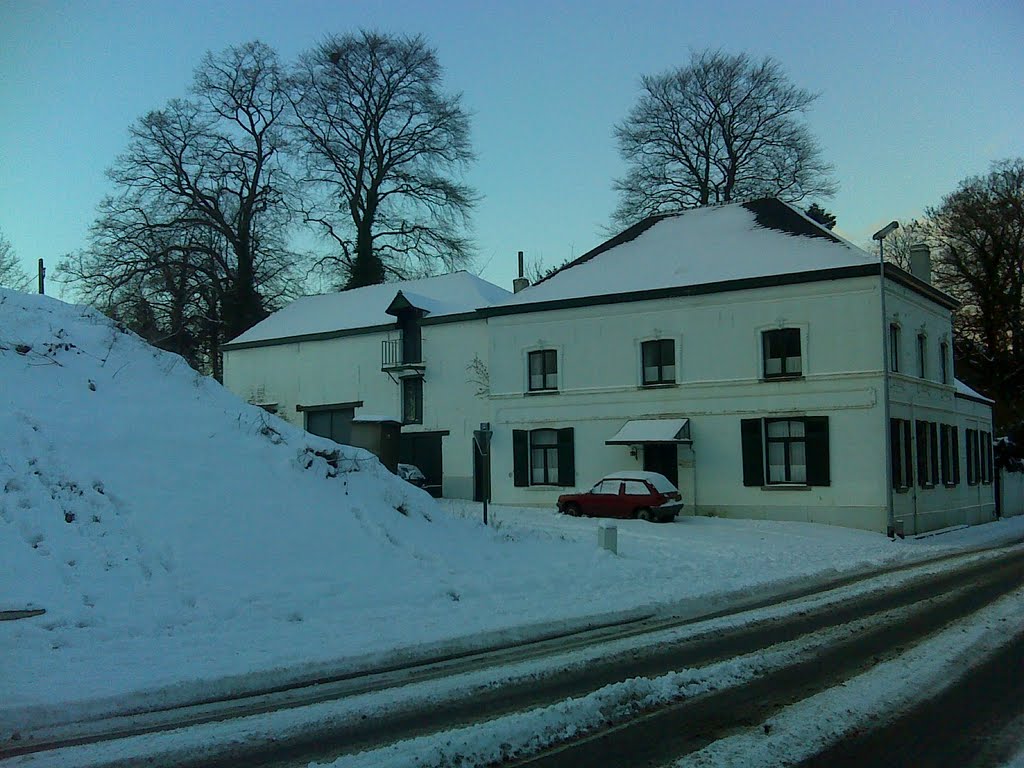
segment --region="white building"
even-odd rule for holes
[[[607,472],[631,467],[657,470],[677,481],[688,508],[699,514],[823,522],[883,531],[894,525],[909,533],[989,520],[993,514],[990,402],[953,379],[951,299],[931,286],[923,263],[919,277],[886,266],[886,319],[883,323],[878,262],[782,202],[769,199],[646,219],[536,284],[513,295],[465,273],[301,299],[234,340],[225,350],[225,383],[236,392],[317,433],[346,439],[346,423],[366,413],[402,419],[402,458],[421,466],[445,495],[470,498],[479,492],[482,469],[470,436],[481,421],[492,424],[492,497],[495,502],[550,506],[568,489],[585,489]],[[888,378],[892,422],[885,424],[884,382]],[[888,377],[883,371],[883,339],[891,340]],[[893,520],[888,519],[887,476],[893,481]],[[894,453],[887,473],[887,446]]]

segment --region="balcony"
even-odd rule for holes
[[[381,370],[388,373],[405,371],[422,372],[425,368],[419,344],[405,344],[403,338],[382,340],[382,365]]]

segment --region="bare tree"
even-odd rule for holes
[[[9,240],[0,231],[0,286],[20,291],[28,290],[31,282],[29,276],[25,273],[20,264],[17,256]]]
[[[383,282],[387,275],[404,277],[442,266],[449,269],[468,260],[472,246],[464,231],[476,197],[472,189],[455,177],[473,158],[469,136],[469,119],[461,104],[461,97],[441,92],[442,70],[435,52],[422,37],[398,37],[365,31],[331,38],[301,56],[292,81],[295,146],[305,165],[306,181],[324,191],[323,200],[306,210],[306,220],[320,225],[339,251],[322,262],[344,275],[348,288]]]
[[[660,74],[641,77],[641,96],[625,120],[614,128],[620,152],[628,166],[626,175],[614,183],[621,197],[614,217],[619,224],[629,224],[649,215],[761,196],[776,196],[795,203],[810,197],[831,197],[836,190],[831,166],[823,162],[818,144],[801,118],[818,96],[791,83],[776,60],[769,57],[757,62],[746,54],[730,55],[717,50],[693,54],[689,65]]]
[[[294,257],[285,246],[291,185],[284,169],[282,113],[290,107],[281,85],[281,73],[275,52],[262,43],[254,42],[205,56],[196,71],[189,98],[171,100],[164,108],[148,113],[131,125],[129,146],[108,172],[119,191],[102,202],[86,249],[65,258],[58,267],[80,296],[119,318],[154,344],[179,353],[198,368],[220,376],[220,341],[235,337],[266,316],[282,296],[290,293]]]
[[[931,222],[926,218],[906,220],[899,222],[900,226],[886,237],[883,244],[885,260],[898,266],[909,273],[910,270],[910,250],[912,246],[921,243],[933,245],[933,237],[931,229]],[[879,241],[872,241],[862,246],[864,250],[871,252],[877,258],[879,254]]]
[[[966,179],[936,207],[927,210],[936,247],[935,282],[959,300],[962,305],[955,318],[958,351],[967,381],[996,399],[997,420],[1002,424],[1019,422],[1024,416],[1024,300],[1024,157],[993,164],[989,174]]]
[[[257,275],[276,275],[286,270],[290,259],[283,242],[287,211],[287,184],[281,163],[283,143],[282,114],[289,104],[281,88],[281,72],[275,51],[262,43],[254,42],[205,56],[195,73],[191,99],[172,99],[165,108],[145,115],[132,126],[130,146],[108,173],[122,191],[127,208],[162,211],[164,224],[172,229],[203,227],[227,246],[210,248],[207,256],[219,262],[225,282],[223,301],[224,334],[228,338],[238,335],[269,314]]]

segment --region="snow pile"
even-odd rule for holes
[[[95,311],[42,297],[0,290],[0,564],[0,611],[43,607],[44,616],[0,623],[0,648],[5,668],[0,680],[0,723],[6,707],[65,703],[313,660],[326,660],[417,640],[417,628],[429,638],[459,634],[452,612],[463,593],[472,592],[484,568],[510,558],[501,536],[441,511],[425,493],[391,475],[371,454],[314,437],[236,398],[212,380],[195,374],[181,358],[152,348]],[[400,614],[415,605],[418,613],[407,622]]]

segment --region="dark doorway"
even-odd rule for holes
[[[442,433],[416,433],[408,434],[404,433],[400,435],[399,448],[399,462],[414,465],[422,471],[426,479],[425,489],[436,498],[440,498],[442,494],[442,479],[443,475],[442,458]]]
[[[678,488],[678,459],[677,444],[646,443],[643,447],[644,465],[644,470],[659,473],[666,477],[672,484]]]

